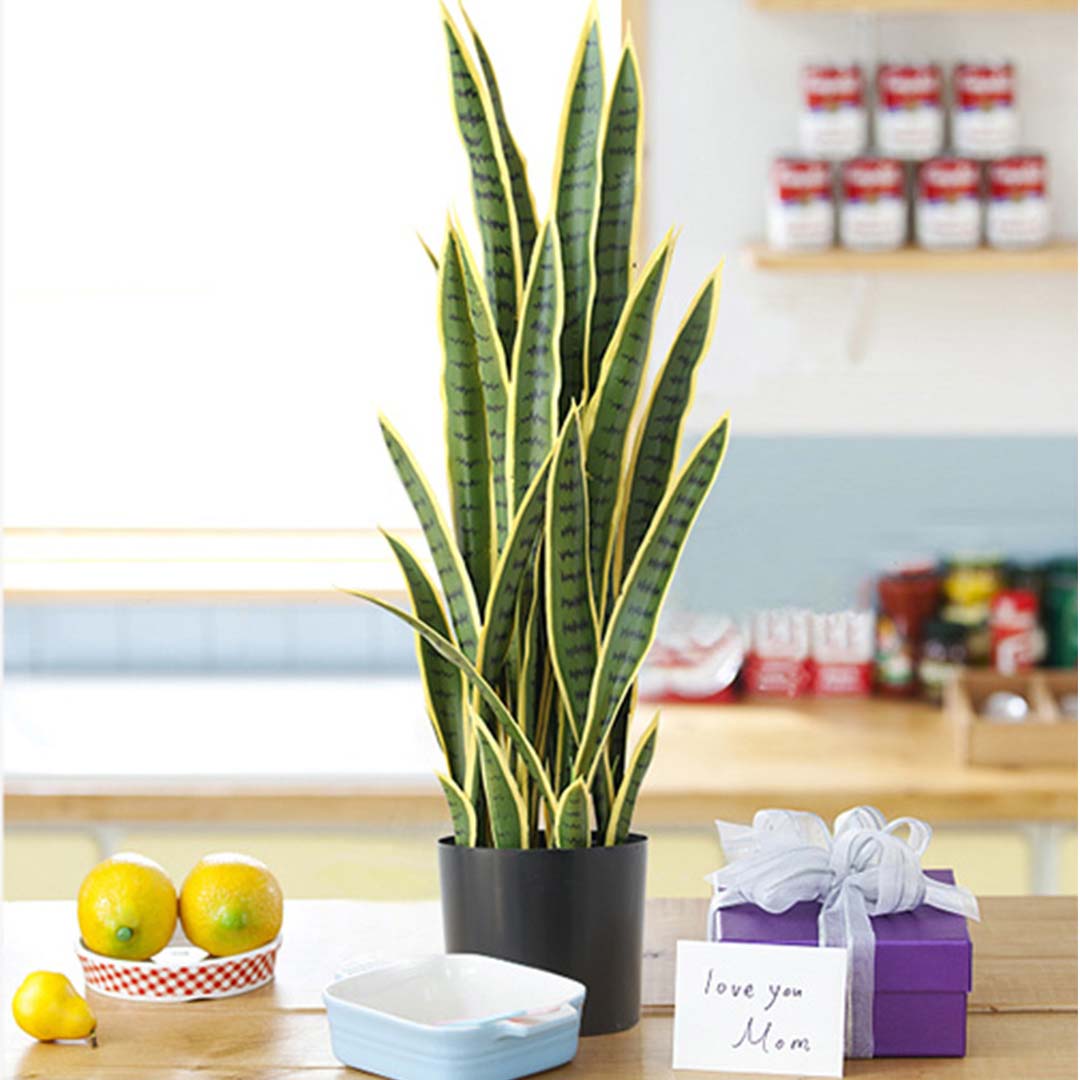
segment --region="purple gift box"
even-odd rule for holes
[[[923,905],[910,912],[869,918],[875,935],[874,998],[873,1023],[875,1057],[916,1057],[965,1056],[967,997],[972,985],[972,947],[965,918]],[[782,914],[768,914],[750,903],[713,910],[708,929],[709,940],[817,946],[819,902],[800,902]],[[956,884],[952,870],[928,870],[927,876],[943,883]]]

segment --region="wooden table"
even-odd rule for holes
[[[8,1005],[14,986],[33,968],[64,970],[81,986],[70,945],[76,933],[73,905],[65,901],[6,904],[4,938],[6,1076],[23,1080],[284,1080],[309,1076],[314,1080],[343,1080],[362,1075],[342,1068],[332,1056],[320,994],[338,964],[353,955],[391,950],[398,955],[441,950],[437,904],[382,904],[339,901],[288,902],[276,983],[251,994],[223,1001],[170,1005],[119,1002],[91,995],[99,1021],[99,1047],[36,1044],[13,1026]],[[1077,1073],[1077,901],[1063,898],[990,898],[982,901],[983,922],[971,926],[975,949],[974,988],[969,1000],[969,1056],[964,1059],[900,1059],[848,1062],[847,1073],[852,1077],[931,1080],[1075,1080]],[[676,939],[704,937],[705,901],[650,901],[647,916],[643,1021],[631,1032],[582,1040],[576,1060],[556,1076],[651,1080],[670,1076],[674,950]]]
[[[10,825],[209,824],[442,827],[446,820],[445,803],[431,772],[438,756],[423,709],[419,683],[411,679],[262,679],[12,679],[5,694],[6,820]],[[746,821],[762,806],[785,806],[813,810],[829,818],[855,804],[876,804],[890,817],[913,812],[934,823],[1076,823],[1077,779],[1076,767],[1011,769],[965,766],[954,756],[951,731],[941,711],[919,703],[837,700],[705,707],[664,706],[658,750],[640,799],[635,823],[644,829],[711,822],[716,816]],[[165,754],[156,742],[137,737],[150,714],[161,729],[186,732]],[[250,738],[250,721],[254,716],[273,738]],[[207,745],[215,746],[214,762],[202,756]],[[118,744],[137,748],[117,756]],[[641,707],[639,724],[654,707]]]

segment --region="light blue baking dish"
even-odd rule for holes
[[[579,982],[533,968],[480,955],[452,954],[410,959],[384,964],[339,979],[324,991],[333,1051],[343,1064],[396,1080],[511,1080],[563,1065],[576,1055],[585,987]]]

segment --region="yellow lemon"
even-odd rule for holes
[[[182,886],[180,896],[180,917],[186,935],[192,942],[212,955],[222,956],[245,952],[261,946],[276,938],[282,923],[282,893],[278,882],[263,863],[247,856],[233,853],[219,853],[206,856],[191,870]]]
[[[175,929],[177,917],[177,898],[175,888],[165,871],[153,861],[133,853],[121,853],[97,865],[84,880],[78,893],[78,919],[83,941],[93,951],[112,957],[133,960],[148,959],[167,945]]]
[[[38,1040],[47,1041],[58,1039],[81,1039],[93,1036],[96,1028],[96,1019],[87,1002],[76,992],[68,979],[60,973],[37,971],[28,975],[14,995],[12,1006],[14,1017],[20,1028]]]

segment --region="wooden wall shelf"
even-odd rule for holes
[[[930,252],[911,247],[892,252],[873,253],[849,251],[837,248],[815,253],[793,253],[774,250],[762,243],[749,244],[745,249],[746,259],[757,269],[776,272],[843,273],[1076,273],[1077,269],[1077,244],[1072,241],[1058,241],[1046,248],[1030,251],[1001,251],[983,248],[968,252]]]
[[[1077,0],[753,0],[754,6],[762,11],[777,12],[887,14],[936,13],[974,13],[1012,12],[1019,13],[1077,12]]]

